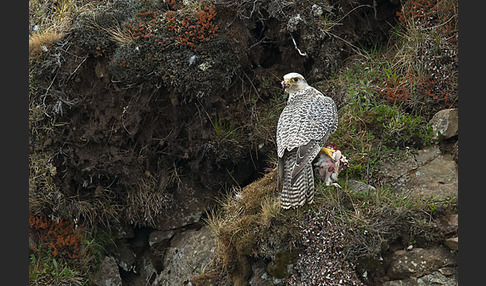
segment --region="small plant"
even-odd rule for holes
[[[53,221],[43,217],[33,215],[29,209],[29,225],[31,230],[37,234],[41,245],[47,246],[50,250],[53,257],[59,256],[68,259],[76,259],[80,257],[80,250],[81,236],[80,232],[75,230],[73,224],[69,223],[66,219],[61,218],[57,221]],[[30,249],[33,251],[37,251],[37,249]]]
[[[84,231],[85,229],[71,222],[65,218],[52,219],[39,215],[35,215],[29,208],[29,285],[90,285],[91,275],[97,271],[105,251],[104,246],[111,242],[112,238],[110,233],[99,230]]]
[[[80,230],[63,218],[57,220],[53,220],[40,216],[35,216],[29,209],[29,225],[30,229],[29,236],[30,261],[29,266],[29,280],[32,285],[50,285],[54,282],[61,284],[64,283],[71,283],[77,285],[81,285],[86,275],[81,269],[82,251],[83,238]]]
[[[195,17],[191,17],[190,15],[186,15],[183,10],[173,11],[169,11],[164,14],[165,25],[169,33],[169,40],[173,40],[178,44],[195,49],[196,44],[209,41],[212,35],[215,35],[218,28],[214,21],[216,13],[214,4],[210,3],[202,6]],[[163,45],[165,43],[159,42]]]
[[[220,116],[216,115],[211,121],[212,124],[217,136],[220,137],[224,137],[234,132],[236,128],[229,122],[225,120],[220,118]]]
[[[384,105],[384,104],[376,107],[368,114],[370,122],[374,127],[375,136],[380,136],[384,143],[391,147],[395,146],[400,147],[418,147],[430,145],[433,135],[431,126],[419,116],[413,116],[408,114],[401,109],[399,105]]]
[[[160,11],[153,11],[150,9],[146,12],[138,12],[140,20],[133,24],[127,23],[125,24],[128,29],[125,33],[125,37],[131,36],[135,41],[146,39],[152,39],[163,48],[165,48],[174,44],[190,48],[195,51],[198,44],[204,43],[210,41],[216,34],[218,28],[215,22],[216,13],[214,4],[210,3],[201,4],[192,11],[183,5],[175,1],[167,1],[169,10],[164,12]]]
[[[409,96],[401,96],[397,93],[388,94],[392,100],[406,102],[409,107],[417,113],[431,113],[442,108],[448,108],[457,102],[458,71],[457,44],[458,35],[457,24],[457,0],[437,1],[413,0],[404,2],[402,8],[397,14],[399,22],[396,35],[397,52],[395,58],[397,69],[401,70],[411,85],[405,86]]]
[[[128,191],[127,193],[126,202],[127,206],[125,210],[125,214],[128,221],[135,226],[146,226],[155,227],[156,220],[159,216],[164,214],[168,208],[170,202],[172,198],[167,191],[166,188],[174,183],[175,178],[168,177],[170,176],[164,172],[163,178],[160,179],[151,174],[146,173],[146,177],[140,180],[139,184],[135,188]],[[169,173],[170,170],[165,169],[166,172]]]

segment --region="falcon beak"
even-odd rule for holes
[[[336,160],[333,157],[333,153],[336,152],[332,149],[324,147],[322,147],[319,153],[323,153],[327,155],[334,161]]]
[[[291,84],[289,80],[285,80],[281,82],[281,84],[284,89],[288,88],[292,85]]]

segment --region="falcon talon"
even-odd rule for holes
[[[331,183],[330,186],[333,186],[339,189],[343,189],[342,188],[338,183]]]

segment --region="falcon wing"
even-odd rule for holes
[[[289,151],[295,148],[301,148],[298,153],[298,163],[304,159],[308,147],[304,147],[312,140],[322,141],[322,138],[326,140],[329,135],[337,129],[337,109],[333,100],[329,97],[325,97],[317,90],[311,87],[302,90],[300,95],[295,95],[295,99],[286,106],[282,112],[279,119],[277,129],[277,147],[278,157],[282,157],[285,150]]]

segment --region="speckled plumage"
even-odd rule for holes
[[[277,129],[278,185],[282,207],[286,209],[299,206],[313,202],[314,194],[314,179],[312,162],[331,134],[336,130],[338,121],[336,105],[333,100],[309,85],[301,75],[296,73],[286,74],[282,83],[289,95],[287,106],[283,109],[278,122]]]

